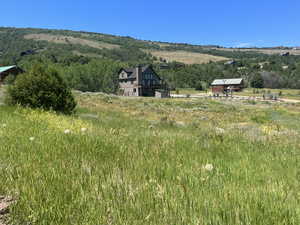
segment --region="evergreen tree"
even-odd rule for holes
[[[250,83],[251,87],[256,88],[263,88],[264,86],[264,81],[260,73],[255,73],[252,78]]]
[[[41,108],[47,110],[52,110],[69,114],[73,112],[76,106],[76,103],[71,91],[67,86],[63,79],[61,78],[56,70],[48,68],[36,63],[28,73],[25,73],[18,76],[13,85],[9,86],[7,98],[7,102],[14,105],[18,104],[26,107],[37,108]]]

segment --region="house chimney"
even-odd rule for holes
[[[137,83],[139,85],[141,85],[142,71],[142,65],[138,65],[136,69]]]

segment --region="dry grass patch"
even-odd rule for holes
[[[97,58],[103,58],[103,56],[99,54],[93,53],[83,53],[79,51],[74,50],[73,52],[72,50],[73,54],[80,56],[92,57]]]
[[[171,45],[171,44],[160,42],[154,42],[154,44],[156,44],[160,46],[162,48],[166,47],[170,47]]]
[[[121,46],[102,42],[89,40],[81,38],[77,38],[69,36],[57,35],[46,34],[40,33],[42,34],[29,34],[24,36],[25,39],[30,39],[38,41],[46,41],[54,43],[63,44],[77,44],[94,48],[102,49],[106,48],[107,49],[113,49],[118,48]]]
[[[151,54],[157,57],[161,57],[169,61],[174,61],[181,62],[187,64],[202,64],[207,63],[211,61],[215,62],[217,61],[221,61],[228,60],[228,58],[206,54],[189,52],[185,51],[150,51]]]

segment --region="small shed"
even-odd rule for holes
[[[22,69],[17,66],[13,65],[14,66],[8,66],[0,67],[0,84],[3,83],[4,79],[10,74],[12,74],[16,76],[17,75],[20,73],[25,72]]]
[[[244,87],[244,82],[243,78],[237,78],[233,79],[217,79],[213,81],[211,85],[212,89],[212,91],[214,94],[218,93],[226,93],[236,91],[234,92],[241,91],[242,91]]]
[[[158,90],[155,90],[155,97],[158,98],[169,98],[170,97],[170,93],[169,90],[160,89],[156,89]]]

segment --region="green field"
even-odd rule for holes
[[[238,93],[239,95],[250,96],[256,96],[260,97],[265,93],[271,93],[275,94],[279,96],[279,98],[290,99],[300,100],[300,90],[296,89],[270,89],[266,88],[260,89],[248,88],[243,91],[244,92]],[[254,93],[257,92],[259,93]]]
[[[189,95],[195,94],[206,93],[206,91],[199,91],[194,89],[196,88],[179,88],[170,92],[172,93],[170,94],[191,94]],[[207,92],[211,91],[208,88]]]
[[[265,95],[269,94],[273,94],[278,96],[278,98],[288,99],[295,100],[300,100],[300,90],[298,89],[275,89],[263,88],[259,89],[253,88],[247,88],[240,92],[233,93],[233,96],[241,96],[258,97],[262,97],[264,93]],[[186,95],[187,94],[193,95],[202,94],[206,94],[211,95],[211,88],[206,91],[198,91],[193,88],[179,88],[177,91],[180,94]],[[176,94],[176,91],[171,91],[172,94]]]
[[[28,109],[0,106],[0,131],[1,135],[0,160],[0,195],[10,195],[18,200],[12,208],[10,216],[13,224],[33,224],[52,225],[83,224],[87,225],[108,224],[131,224],[233,225],[300,225],[300,104],[243,102],[191,99],[124,98],[100,94],[88,94],[76,93],[79,105],[76,115],[68,116]]]

